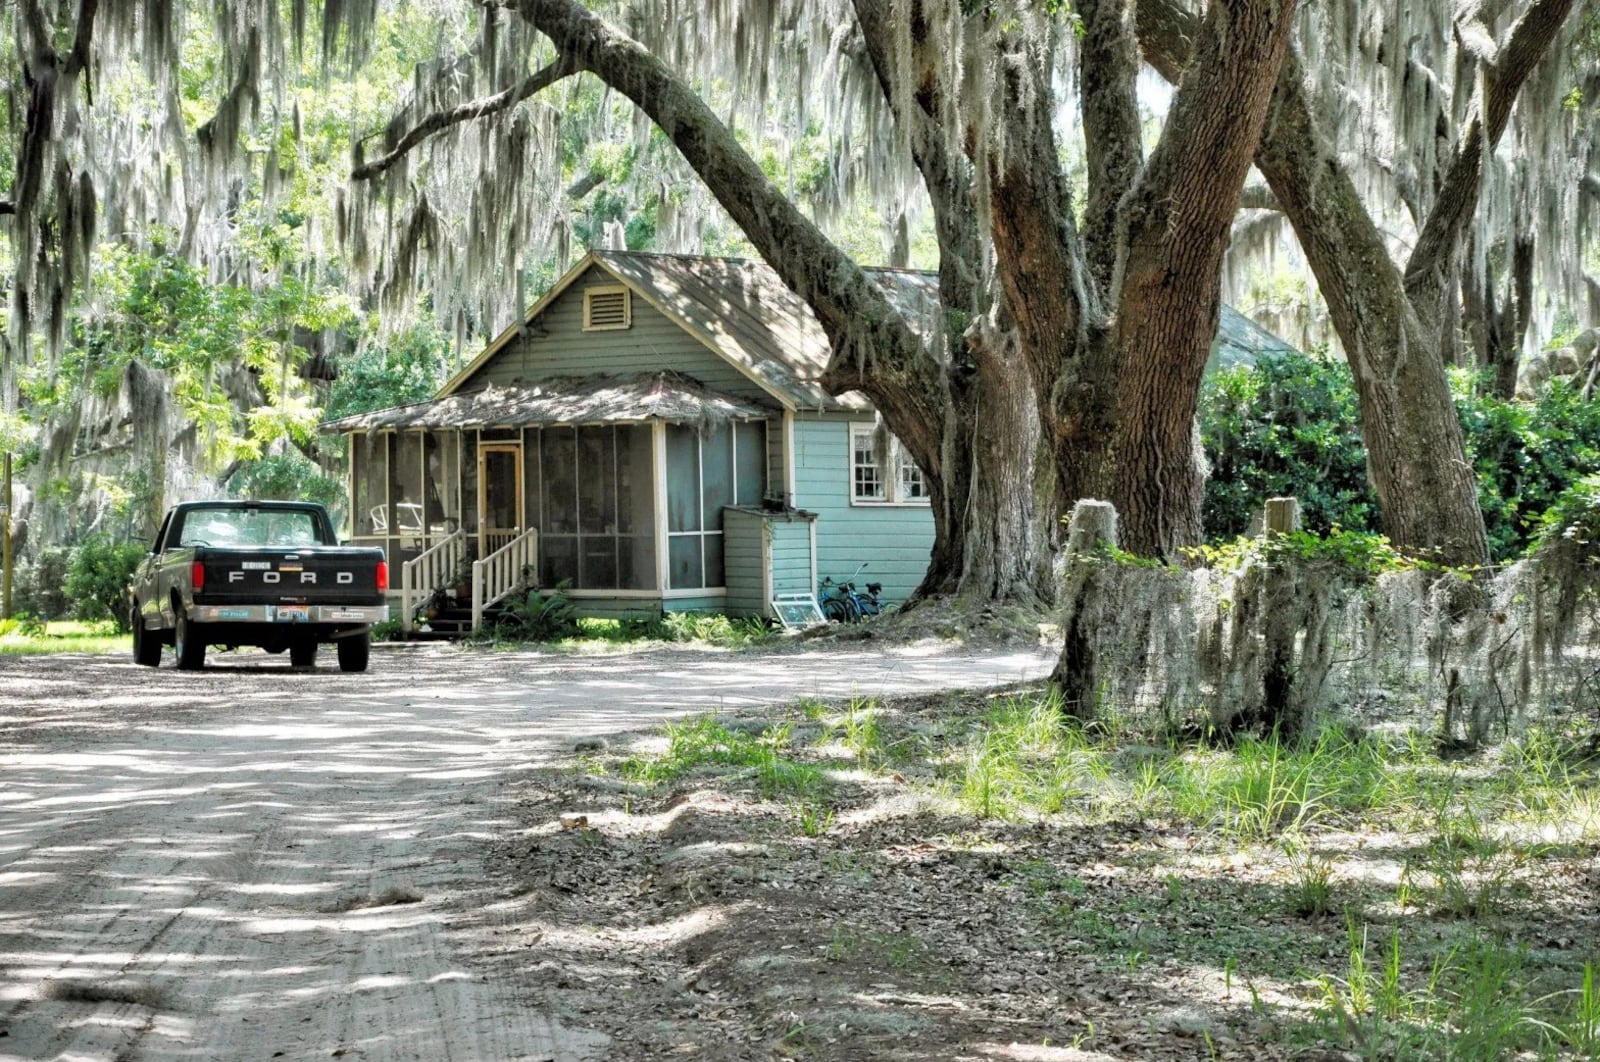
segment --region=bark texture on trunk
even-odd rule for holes
[[[1426,327],[1407,295],[1404,281],[1342,163],[1317,130],[1298,59],[1292,51],[1282,64],[1255,161],[1297,233],[1350,362],[1360,403],[1371,477],[1382,508],[1385,531],[1401,550],[1430,553],[1449,565],[1487,564],[1487,539],[1465,443],[1444,372],[1440,336]],[[1171,80],[1187,59],[1196,21],[1174,0],[1140,0],[1138,28],[1146,58]]]
[[[1110,500],[1117,506],[1122,546],[1138,554],[1176,558],[1178,548],[1203,540],[1200,516],[1204,471],[1193,428],[1200,382],[1220,313],[1221,261],[1292,27],[1293,0],[1224,0],[1210,4],[1160,140],[1141,176],[1123,199],[1119,220],[1112,344],[1118,358],[1116,422]]]

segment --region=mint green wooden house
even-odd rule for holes
[[[925,573],[934,530],[921,473],[880,426],[871,405],[859,395],[829,396],[817,383],[830,355],[827,341],[809,309],[760,262],[618,251],[593,251],[428,401],[325,423],[322,431],[347,436],[353,542],[387,547],[402,615],[409,623],[419,604],[443,590],[471,602],[474,625],[488,608],[533,575],[540,586],[566,584],[582,615],[653,616],[668,610],[774,617],[774,600],[813,593],[823,577],[844,578],[866,565],[862,579],[882,583],[885,603],[904,601]],[[886,270],[873,273],[893,298],[916,303],[936,297],[933,275]]]

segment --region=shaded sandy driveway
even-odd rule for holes
[[[1040,651],[857,647],[735,654],[683,649],[587,656],[534,653],[464,653],[442,645],[377,650],[369,673],[291,672],[281,658],[252,653],[212,657],[223,665],[199,674],[143,669],[113,657],[0,658],[0,1059],[560,1059],[605,1056],[603,1042],[551,1022],[530,986],[485,978],[473,958],[499,934],[495,887],[480,871],[483,842],[510,827],[509,805],[523,770],[564,753],[579,736],[639,729],[688,713],[817,697],[986,686],[1039,676],[1053,661]]]

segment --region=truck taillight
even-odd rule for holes
[[[192,563],[191,579],[192,589],[195,593],[202,590],[204,585],[204,566],[203,562],[197,560]]]
[[[389,589],[389,569],[386,561],[379,561],[377,565],[376,578],[378,591],[385,592]]]

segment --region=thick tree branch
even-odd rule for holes
[[[1125,256],[1119,268],[1123,301],[1132,289],[1155,290],[1187,286],[1210,295],[1194,303],[1207,321],[1195,321],[1185,332],[1199,329],[1206,349],[1215,327],[1220,264],[1289,37],[1294,0],[1220,0],[1211,4],[1195,38],[1195,51],[1173,101],[1162,138],[1124,205]],[[1204,355],[1186,349],[1181,358],[1204,363]],[[1124,319],[1123,327],[1142,328],[1140,322]]]
[[[461,123],[475,120],[507,110],[577,71],[576,66],[564,57],[541,69],[519,83],[493,95],[465,103],[449,110],[435,112],[426,116],[397,140],[385,154],[378,158],[355,166],[351,173],[351,180],[368,180],[386,171],[422,142],[444,130]]]
[[[879,382],[915,378],[937,381],[937,370],[911,325],[893,308],[882,290],[776,187],[693,89],[650,52],[574,0],[517,0],[515,8],[529,23],[552,40],[562,55],[632,100],[667,136],[780,278],[812,308],[833,346],[832,362],[822,382],[837,394],[850,364],[872,363],[870,378],[849,380],[873,399],[897,433],[915,431],[917,423],[937,423],[939,393],[913,387],[880,386]]]
[[[1479,113],[1469,122],[1405,269],[1405,284],[1414,302],[1425,288],[1430,296],[1420,304],[1437,314],[1436,302],[1447,288],[1443,274],[1460,244],[1462,229],[1476,211],[1481,187],[1481,174],[1485,156],[1495,149],[1505,129],[1519,91],[1558,34],[1576,0],[1534,0],[1513,29],[1508,45],[1499,51],[1497,64],[1486,80]]]
[[[1053,128],[1053,105],[1048,83],[1049,64],[1020,44],[1000,59],[1001,101],[994,142],[981,145],[989,175],[991,233],[999,278],[1015,318],[1046,423],[1052,421],[1058,386],[1073,354],[1084,350],[1085,331],[1103,325],[1102,297],[1090,274],[1082,242],[1074,220],[1070,186],[1062,170]]]
[[[1129,3],[1124,0],[1090,0],[1080,8],[1083,19],[1081,97],[1088,177],[1088,188],[1083,235],[1090,271],[1103,298],[1109,298],[1117,254],[1118,206],[1139,175],[1143,162],[1143,133],[1135,92],[1138,56]]]
[[[941,297],[946,307],[974,315],[986,310],[976,269],[981,258],[979,232],[971,202],[972,166],[961,143],[952,142],[952,131],[960,128],[948,112],[953,100],[936,59],[930,52],[926,13],[921,3],[912,5],[910,39],[915,55],[898,55],[898,36],[888,0],[853,0],[863,43],[881,90],[897,122],[906,131],[911,153],[930,197],[940,251],[939,269]],[[898,85],[911,84],[914,99],[901,99]],[[907,82],[896,75],[909,63],[915,76]]]

